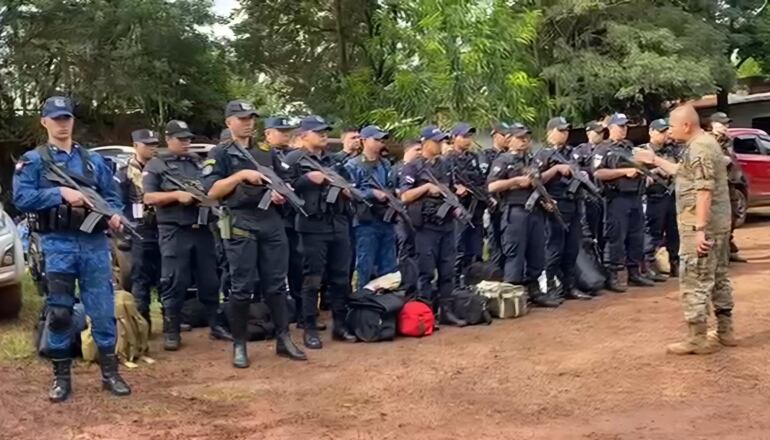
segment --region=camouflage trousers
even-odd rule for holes
[[[730,251],[730,233],[708,234],[714,243],[712,248],[706,256],[699,256],[697,252],[696,232],[680,230],[681,240],[680,256],[681,260],[679,281],[680,285],[681,300],[683,305],[685,320],[689,323],[693,324],[706,322],[709,314],[709,304],[713,306],[715,312],[730,312],[733,307],[733,298],[731,284],[728,278],[728,267]]]

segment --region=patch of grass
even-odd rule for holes
[[[22,299],[23,303],[19,318],[15,320],[6,322],[0,322],[0,362],[5,361],[31,358],[35,356],[35,348],[33,342],[33,336],[34,328],[39,316],[40,311],[43,305],[43,298],[38,295],[33,282],[29,274],[25,274],[22,286],[23,292]]]

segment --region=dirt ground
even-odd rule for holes
[[[736,317],[741,346],[706,357],[673,357],[665,354],[665,346],[685,333],[675,280],[649,289],[634,289],[625,294],[607,294],[591,302],[570,302],[556,310],[535,310],[522,319],[495,322],[491,327],[446,328],[426,339],[400,339],[391,343],[346,345],[329,341],[325,350],[310,353],[309,363],[292,363],[274,356],[272,343],[250,344],[252,367],[244,371],[229,367],[229,344],[209,341],[204,330],[184,335],[184,350],[170,355],[159,350],[154,340],[156,364],[123,373],[135,391],[130,398],[116,399],[100,391],[97,367],[77,366],[72,401],[54,406],[45,400],[50,368],[41,362],[0,364],[0,439],[276,439],[578,439],[601,440],[638,439],[770,439],[770,347],[770,213],[764,212],[737,233],[738,241],[751,263],[736,265],[730,270],[736,293]]]

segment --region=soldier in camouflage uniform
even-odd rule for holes
[[[737,218],[737,205],[739,191],[737,185],[746,184],[746,178],[741,168],[733,149],[733,140],[728,134],[729,125],[732,121],[727,114],[720,112],[716,112],[709,117],[711,132],[719,144],[723,153],[727,160],[727,167],[730,199],[731,203],[731,218],[730,251],[730,261],[739,262],[746,262],[747,260],[739,255],[739,249],[735,243],[733,233]]]
[[[668,352],[674,354],[708,354],[719,350],[720,345],[736,346],[732,325],[732,311],[733,307],[732,288],[727,276],[731,215],[727,171],[724,158],[718,143],[700,128],[697,112],[690,106],[682,106],[671,113],[670,130],[671,138],[687,142],[680,165],[670,162],[645,149],[635,149],[635,156],[637,160],[663,169],[667,174],[675,175],[679,231],[681,238],[681,259],[680,288],[685,318],[689,327],[689,336],[684,341],[667,346]],[[707,338],[709,299],[717,319],[717,331]]]

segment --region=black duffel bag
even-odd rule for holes
[[[376,294],[363,291],[348,301],[348,313],[346,319],[346,323],[349,329],[362,342],[375,342],[392,340],[396,337],[397,317],[405,302],[403,298],[393,293]]]
[[[453,295],[452,310],[455,316],[467,322],[468,325],[486,324],[489,325],[492,321],[492,316],[488,309],[488,299],[480,295],[472,288],[461,288],[453,291]]]
[[[584,292],[596,292],[602,289],[606,281],[606,275],[600,260],[597,247],[591,242],[584,241],[579,248],[576,264],[576,277],[577,287]]]

